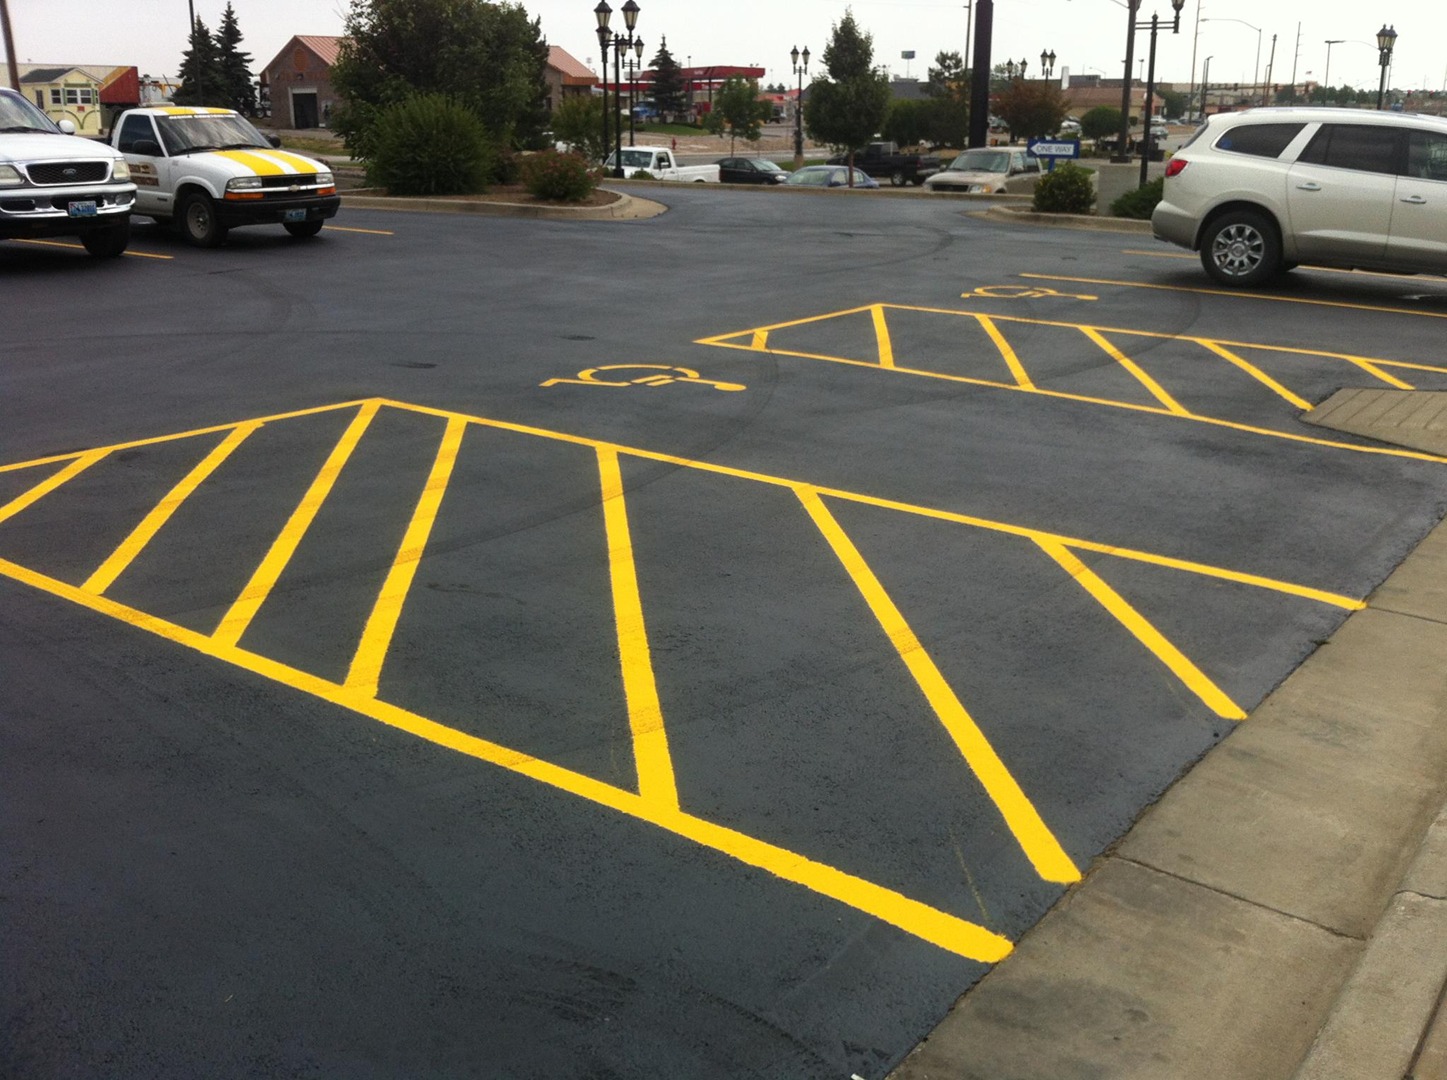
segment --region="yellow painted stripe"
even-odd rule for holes
[[[67,466],[4,505],[0,507],[0,523],[23,511],[45,496],[63,485],[108,455],[111,451],[107,449],[98,449],[79,455]]]
[[[616,450],[600,447],[597,451],[621,671],[628,708],[640,795],[650,803],[676,810],[679,800],[664,720],[658,696],[629,527],[621,470]]]
[[[291,169],[258,153],[245,150],[214,151],[214,156],[225,159],[239,165],[260,176],[277,176],[292,173]]]
[[[997,347],[1015,379],[1017,386],[1023,389],[1034,389],[1034,385],[1020,360],[1012,347],[989,317],[976,317],[979,323]]]
[[[207,655],[355,712],[433,744],[506,769],[575,796],[646,822],[863,912],[942,949],[981,963],[996,963],[1013,951],[1010,941],[982,927],[792,851],[684,813],[664,808],[638,795],[448,727],[257,654],[246,651],[101,596],[90,593],[0,559],[0,574]]]
[[[1204,339],[1199,343],[1212,352],[1236,366],[1286,401],[1302,411],[1310,411],[1314,406],[1291,391],[1256,366],[1214,341]]]
[[[1180,405],[1165,389],[1093,327],[1081,326],[1081,332],[1123,367],[1146,388],[1148,392],[1165,406],[1167,410],[1174,414],[1184,416],[1190,415],[1189,411]]]
[[[753,332],[749,348],[755,351],[767,351],[768,330],[759,330]]]
[[[447,423],[439,449],[419,500],[394,560],[366,623],[360,642],[349,667],[345,682],[347,690],[371,696],[376,696],[382,668],[404,605],[448,486],[467,423],[463,417],[452,417]]]
[[[1416,316],[1447,320],[1447,314],[1400,308],[1257,293],[1231,289],[1218,289],[1163,285],[1108,279],[1101,279],[1032,273],[1020,273],[1021,277],[1042,280],[1058,281],[1079,284],[1106,285],[1190,294],[1207,295],[1341,309]]]
[[[79,250],[85,250],[82,244],[59,241],[35,239],[18,239],[14,242],[43,246],[47,246]],[[169,261],[174,260],[174,256],[142,252],[128,249],[121,254],[125,257],[157,259]]]
[[[134,560],[192,493],[253,433],[263,425],[260,421],[253,421],[236,428],[175,486],[158,505],[154,507],[118,547],[87,580],[81,587],[87,592],[104,593]]]
[[[1172,643],[1110,586],[1061,543],[1037,538],[1036,543],[1148,649],[1194,694],[1209,708],[1223,719],[1246,720],[1246,713]]]
[[[883,306],[875,305],[870,309],[876,341],[879,367],[890,369],[895,366],[893,346]]]
[[[358,442],[381,406],[378,400],[363,403],[277,538],[239,596],[222,619],[214,635],[219,646],[235,646],[274,587],[283,569],[292,557]]]
[[[997,808],[1039,875],[1046,881],[1068,884],[1081,879],[1078,870],[950,686],[856,547],[824,504],[817,489],[800,485],[794,489],[810,516],[846,570],[953,741]]]
[[[392,236],[396,235],[395,231],[389,230],[380,230],[341,226],[334,225],[329,222],[327,226],[328,232],[343,232],[384,236]]]

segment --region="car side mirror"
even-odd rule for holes
[[[161,156],[162,152],[160,145],[152,139],[139,139],[131,143],[127,152],[144,156]]]
[[[266,137],[270,146],[274,148],[280,148],[283,143],[279,135],[271,134]]]
[[[57,125],[62,133],[68,135],[74,135],[76,132],[76,128],[73,122],[69,120],[60,120]]]

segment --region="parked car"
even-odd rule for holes
[[[1150,136],[1153,141],[1158,142],[1169,137],[1170,132],[1167,126],[1162,123],[1153,123],[1150,128]]]
[[[1063,136],[1072,137],[1077,137],[1081,134],[1082,128],[1080,122],[1072,118],[1067,118],[1060,123],[1058,134]]]
[[[804,167],[790,174],[785,182],[789,186],[820,187],[844,187],[848,185],[848,166],[830,165],[815,165]],[[872,189],[880,187],[879,183],[857,168],[853,170],[853,187]]]
[[[723,183],[772,185],[786,182],[789,173],[772,160],[762,158],[735,157],[720,159],[717,163],[720,173],[720,178]]]
[[[1222,285],[1251,287],[1305,262],[1331,267],[1373,269],[1404,273],[1447,273],[1447,119],[1420,115],[1322,108],[1262,108],[1212,117],[1167,163],[1163,197],[1152,216],[1156,238],[1199,252],[1204,271]]]
[[[1028,193],[1041,175],[1040,160],[1022,148],[992,147],[970,149],[963,152],[944,170],[928,178],[924,185],[928,190],[990,194],[1017,192]]]
[[[916,154],[903,152],[895,142],[871,142],[854,153],[854,166],[873,177],[882,179],[887,178],[893,186],[920,185],[929,176],[940,170],[941,162],[937,156]],[[828,164],[840,165],[848,163],[848,155],[839,155],[828,159]]]

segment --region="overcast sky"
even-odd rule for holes
[[[1447,76],[1447,4],[1391,0],[1368,11],[1353,0],[1186,0],[1180,36],[1161,35],[1157,71],[1161,80],[1187,82],[1191,77],[1193,40],[1197,47],[1197,73],[1208,55],[1212,82],[1254,82],[1258,63],[1262,82],[1276,35],[1274,82],[1290,82],[1300,23],[1300,52],[1295,61],[1298,80],[1327,76],[1327,38],[1344,40],[1331,49],[1329,81],[1375,88],[1380,75],[1374,38],[1384,19],[1398,30],[1392,80],[1394,87],[1445,89]],[[897,75],[923,75],[937,51],[964,49],[968,13],[966,0],[853,0],[852,5],[830,0],[642,0],[637,30],[649,60],[662,36],[679,63],[764,66],[767,81],[794,84],[788,55],[792,46],[810,46],[817,69],[832,26],[851,5],[860,26],[874,35],[875,61]],[[143,73],[176,75],[187,38],[188,0],[9,0],[17,57],[23,62],[137,66]],[[1127,15],[1121,0],[994,0],[994,59],[1027,59],[1036,71],[1041,51],[1054,50],[1057,69],[1120,76],[1123,67]],[[244,42],[259,72],[294,34],[340,35],[350,0],[233,0]],[[541,19],[545,36],[597,70],[594,0],[530,0],[522,6]],[[198,17],[214,31],[226,0],[192,0]],[[1139,16],[1171,16],[1170,0],[1143,0]],[[1137,37],[1137,56],[1145,54],[1149,34]],[[620,28],[622,0],[610,1]],[[900,58],[906,50],[916,51],[913,62]]]

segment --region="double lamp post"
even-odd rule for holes
[[[609,143],[609,111],[607,87],[607,65],[608,49],[612,47],[614,63],[615,107],[621,100],[621,60],[623,53],[631,49],[640,62],[644,51],[643,39],[633,36],[640,9],[635,0],[626,0],[621,9],[625,22],[626,33],[620,35],[609,28],[612,11],[606,0],[600,0],[594,10],[597,21],[597,35],[601,51],[603,75],[603,142],[605,157]],[[621,119],[615,119],[613,178],[624,179],[622,158]],[[630,146],[632,142],[633,119],[630,107]]]
[[[1126,150],[1129,139],[1129,132],[1132,80],[1131,72],[1134,61],[1134,47],[1135,33],[1142,29],[1150,29],[1150,44],[1146,98],[1142,117],[1144,132],[1140,170],[1140,183],[1143,187],[1147,181],[1148,166],[1152,150],[1151,126],[1149,113],[1153,102],[1155,86],[1155,68],[1159,17],[1154,13],[1149,21],[1141,22],[1136,19],[1141,0],[1128,0],[1128,30],[1122,96],[1121,116],[1117,154],[1112,160],[1118,163],[1127,163],[1131,159]],[[1179,34],[1181,13],[1186,0],[1171,0],[1174,11],[1174,19],[1170,29],[1173,34]]]

